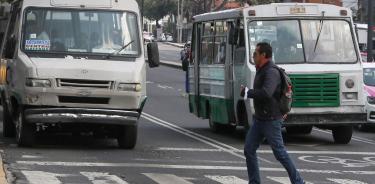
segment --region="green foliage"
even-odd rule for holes
[[[175,0],[143,0],[144,6],[143,15],[147,18],[151,20],[159,20],[163,18],[165,16],[169,14],[176,14],[177,10],[177,1]],[[142,8],[142,0],[137,0],[138,4],[139,2],[139,7]]]

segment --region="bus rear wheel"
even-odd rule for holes
[[[350,141],[352,137],[353,131],[353,127],[351,126],[340,126],[332,129],[332,133],[335,143],[340,144],[348,144]]]

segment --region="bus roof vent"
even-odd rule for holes
[[[95,8],[112,8],[112,0],[51,0],[51,4],[52,6],[61,7],[70,7]]]

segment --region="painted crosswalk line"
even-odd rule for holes
[[[245,184],[249,183],[247,181],[242,179],[235,176],[228,176],[212,175],[206,175],[204,176],[212,180],[213,180],[222,184]]]
[[[327,178],[327,180],[334,182],[338,184],[367,184],[367,183],[356,180],[344,179],[343,179]]]
[[[59,177],[65,177],[70,176],[72,175],[64,174],[59,174],[47,172],[41,171],[21,171],[22,173],[26,178],[30,184],[60,184],[63,182],[60,182]]]
[[[168,174],[150,173],[143,173],[143,174],[151,179],[156,182],[160,184],[194,184],[182,178],[172,174]]]
[[[87,177],[93,184],[128,184],[128,183],[117,176],[115,175],[111,175],[107,173],[97,172],[80,172],[83,176]]]

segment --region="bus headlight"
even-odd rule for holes
[[[51,86],[51,81],[47,79],[33,79],[30,78],[26,79],[26,86],[31,87],[43,87],[50,88]]]
[[[142,88],[141,84],[135,84],[125,83],[121,83],[119,84],[117,89],[120,91],[133,91],[138,92],[142,90]]]
[[[352,79],[347,79],[345,83],[346,87],[350,89],[351,88],[353,88],[355,83],[354,82]]]

